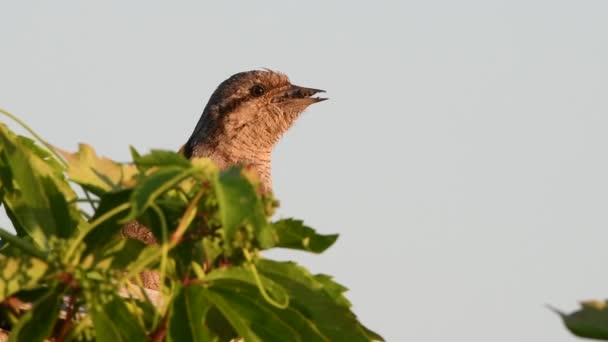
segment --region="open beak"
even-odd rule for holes
[[[309,88],[293,85],[286,90],[281,92],[271,99],[273,103],[288,102],[301,104],[306,105],[323,101],[329,98],[313,97],[316,94],[325,92],[324,90]]]

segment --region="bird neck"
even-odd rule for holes
[[[271,168],[271,157],[272,147],[262,148],[247,143],[247,140],[243,141],[240,139],[236,138],[215,142],[211,147],[204,144],[197,145],[194,152],[194,156],[199,157],[207,157],[214,161],[220,169],[226,169],[235,165],[241,165],[256,172],[259,178],[264,191],[271,191],[272,187]]]

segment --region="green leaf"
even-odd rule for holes
[[[108,264],[109,268],[119,269],[125,269],[132,261],[137,259],[144,249],[146,245],[138,240],[132,239],[124,239],[115,239],[112,244],[109,245],[104,248],[101,264]]]
[[[56,288],[49,290],[48,294],[41,298],[40,301],[36,302],[31,310],[27,312],[20,319],[9,335],[9,342],[41,342],[51,335],[52,330],[58,318],[60,309],[63,302],[63,292]]]
[[[134,146],[129,146],[130,153],[132,157],[134,160],[141,157],[141,155]]]
[[[54,184],[51,178],[42,178],[41,182],[49,202],[49,209],[57,226],[57,236],[61,238],[69,238],[76,230],[80,226],[84,224],[84,220],[74,204],[70,204],[64,196]]]
[[[224,316],[217,308],[216,306],[213,306],[207,314],[206,320],[206,324],[209,328],[219,339],[219,341],[237,341],[238,334]]]
[[[9,321],[15,323],[11,341],[40,341],[52,335],[66,287],[76,290],[76,303],[88,310],[84,321],[79,314],[66,339],[109,341],[146,341],[152,336],[145,334],[166,327],[167,341],[228,341],[238,336],[247,341],[365,341],[383,339],[362,325],[351,311],[350,304],[344,295],[346,288],[325,275],[313,275],[295,263],[283,263],[257,259],[257,251],[277,246],[321,254],[336,241],[337,235],[321,235],[297,220],[288,219],[269,224],[268,219],[276,205],[272,197],[259,194],[255,176],[246,169],[235,167],[223,172],[208,158],[195,158],[190,161],[177,153],[155,150],[144,156],[131,149],[135,165],[128,166],[97,156],[90,146],[80,145],[77,153],[62,152],[68,163],[67,167],[31,139],[17,136],[0,123],[0,198],[19,236],[0,231],[0,300],[8,296],[35,303],[33,310],[21,315],[10,313]],[[158,272],[161,266],[164,272],[162,296],[165,307],[157,308],[150,302],[137,297],[135,285],[131,292],[136,298],[122,299],[115,292],[143,272]],[[77,197],[66,179],[66,174],[75,182],[95,192],[101,200],[89,222],[78,210]],[[117,234],[129,219],[136,219],[143,232],[151,232],[161,244],[145,245],[135,240],[120,240]],[[191,200],[196,196],[198,202],[188,227],[177,236],[167,235],[178,227]],[[57,284],[56,270],[62,270],[61,285]],[[176,237],[164,245],[160,236]],[[3,319],[10,308],[2,310]]]
[[[97,303],[93,304],[89,312],[92,318],[94,324],[97,341],[104,342],[115,342],[146,341],[147,337],[143,328],[133,314],[129,311],[122,298],[117,297],[104,304]]]
[[[25,147],[29,150],[47,163],[54,170],[59,174],[64,172],[64,166],[58,162],[55,156],[51,154],[48,150],[36,144],[34,140],[28,137],[22,136],[17,136],[18,141]]]
[[[145,270],[149,270],[154,267],[158,265],[162,254],[161,248],[157,245],[147,245],[138,255],[137,259],[133,260],[126,268],[126,271],[128,271],[130,276],[134,276],[141,272]]]
[[[303,341],[308,342],[331,341],[319,331],[313,322],[297,310],[291,307],[284,309],[280,309],[270,305],[259,293],[258,289],[254,285],[233,280],[224,280],[214,283],[209,289],[209,295],[217,305],[219,310],[223,313],[228,321],[232,323],[237,322],[242,327],[232,324],[236,331],[248,341],[243,333],[252,334],[263,341]]]
[[[338,236],[337,234],[329,235],[323,235],[319,234],[313,229],[304,225],[302,220],[284,219],[273,223],[278,241],[276,247],[280,247],[301,250],[316,253],[322,253],[332,245],[337,240]]]
[[[22,141],[28,141],[18,138],[4,126],[0,124],[0,152],[2,156],[0,165],[2,177],[4,194],[2,200],[18,234],[30,236],[39,247],[46,247],[46,239],[51,235],[66,237],[72,234],[83,221],[75,205],[68,203],[76,198],[76,196],[54,164],[50,164],[44,159],[40,157],[41,153],[39,150],[33,151],[28,146],[23,145]],[[9,176],[11,185],[6,184]]]
[[[552,310],[559,314],[567,328],[576,336],[601,340],[608,340],[608,301],[589,301],[581,303],[582,308],[574,313],[566,314],[552,308]]]
[[[219,206],[221,221],[223,225],[225,239],[232,242],[239,228],[247,224],[251,225],[256,238],[262,248],[269,248],[274,244],[272,231],[272,227],[267,222],[262,204],[253,186],[241,173],[239,168],[234,167],[222,172],[215,178],[213,183]]]
[[[125,211],[126,212],[111,217],[103,222],[90,232],[89,232],[85,238],[85,244],[89,253],[95,250],[99,250],[106,244],[115,239],[117,233],[120,231],[124,224],[122,222],[127,216],[129,212]],[[91,221],[95,221],[105,214],[117,207],[125,203],[129,202],[132,192],[131,190],[122,190],[122,191],[106,193],[101,196],[99,205]]]
[[[46,260],[46,253],[36,248],[35,246],[25,239],[13,235],[0,227],[0,248],[2,248],[2,253],[6,255],[11,255],[10,253],[6,253],[8,248],[12,247],[14,249],[19,251],[19,253],[24,253],[31,256],[38,258],[42,260]],[[5,245],[9,245],[9,247],[5,247]]]
[[[142,170],[146,170],[152,167],[158,166],[159,167],[171,167],[190,168],[192,165],[189,160],[182,155],[172,151],[158,150],[152,150],[150,153],[143,156],[139,156],[138,154],[133,154],[134,163]]]
[[[204,280],[212,282],[220,280],[235,280],[249,284],[257,288],[257,283],[251,271],[243,266],[235,266],[233,267],[216,269],[206,275]],[[275,302],[280,303],[288,303],[289,298],[285,290],[270,279],[264,276],[260,276],[263,287],[264,285],[264,290],[270,295]]]
[[[159,170],[151,175],[142,178],[134,189],[131,197],[132,209],[128,219],[135,219],[140,215],[160,196],[174,186],[175,186],[188,175],[188,171],[181,168],[171,167],[167,167]]]
[[[348,301],[342,296],[341,292],[336,293],[336,285],[327,288],[325,284],[330,280],[321,276],[321,281],[313,276],[305,269],[292,262],[278,262],[262,259],[257,262],[259,272],[272,280],[287,291],[290,297],[290,307],[295,308],[309,319],[314,322],[321,333],[331,340],[357,341],[382,340],[380,336],[361,325],[347,305]]]
[[[45,176],[57,178],[61,180],[57,185],[66,195],[66,197],[73,198],[75,194],[64,180],[63,176],[64,168],[53,158],[51,158],[49,152],[45,149],[35,144],[33,140],[22,136],[18,136],[8,129],[6,125],[0,123],[0,149],[4,153],[6,153],[5,157],[17,154],[22,154],[27,161],[40,168],[35,170],[35,173],[40,176]],[[12,174],[12,178],[20,175]],[[8,163],[8,157],[3,160]]]
[[[24,254],[10,257],[0,254],[0,301],[21,290],[31,288],[38,285],[40,280],[44,275],[48,268],[48,264],[39,259],[28,256]]]
[[[337,304],[342,305],[346,307],[351,307],[351,302],[343,295],[348,289],[344,286],[336,282],[334,282],[331,276],[323,274],[318,274],[313,276],[315,280],[323,285],[323,290],[329,294],[335,300]]]
[[[168,329],[167,340],[170,342],[193,341],[214,341],[216,338],[212,332],[205,326],[205,318],[207,313],[210,308],[210,303],[204,293],[205,289],[199,286],[189,286],[185,287],[179,287],[177,294],[173,300],[168,319]]]
[[[223,293],[215,293],[208,291],[204,291],[205,295],[209,301],[213,303],[235,330],[246,342],[259,342],[264,341],[252,329],[252,323],[248,313],[252,312],[255,314],[257,310],[249,308],[245,311],[240,307],[235,306],[233,302],[229,299],[226,299]]]
[[[126,165],[117,163],[107,158],[97,156],[92,147],[86,144],[79,144],[79,148],[78,152],[72,153],[59,149],[55,149],[61,153],[68,163],[68,175],[71,180],[83,186],[94,193],[99,195],[105,192],[116,191],[134,185],[134,176],[137,172],[135,166],[131,165]]]

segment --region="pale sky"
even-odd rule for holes
[[[297,217],[323,233],[341,233],[341,239],[325,254],[318,256],[286,251],[268,256],[297,260],[316,273],[329,273],[351,289],[347,294],[362,322],[391,341],[494,341],[575,341],[545,304],[568,310],[576,308],[578,300],[608,297],[607,247],[608,229],[608,0],[416,1],[233,1],[205,5],[202,1],[0,1],[0,106],[25,120],[52,144],[74,150],[78,142],[89,142],[102,154],[118,160],[129,160],[128,147],[176,149],[187,140],[209,96],[219,83],[236,72],[265,67],[287,72],[294,84],[324,89],[331,100],[311,106],[275,150],[273,170],[275,192],[282,204],[278,217]]]

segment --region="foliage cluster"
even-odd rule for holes
[[[10,341],[42,341],[50,337],[57,341],[86,340],[109,341],[228,341],[238,336],[247,341],[356,341],[382,340],[380,336],[364,327],[350,310],[350,304],[343,294],[346,289],[326,275],[314,275],[294,262],[280,262],[263,258],[259,252],[273,248],[287,248],[317,253],[323,252],[336,241],[337,235],[322,235],[295,219],[270,220],[277,203],[270,195],[260,192],[256,178],[240,167],[221,171],[208,159],[188,160],[178,153],[157,150],[143,155],[132,149],[133,164],[122,164],[97,156],[91,147],[81,144],[77,153],[64,152],[15,133],[0,123],[0,199],[17,235],[0,228],[0,328],[10,331]],[[135,219],[150,229],[159,244],[146,245],[136,240],[120,238],[121,226]],[[143,271],[156,271],[161,277],[160,299],[156,302],[143,290],[139,274]]]

